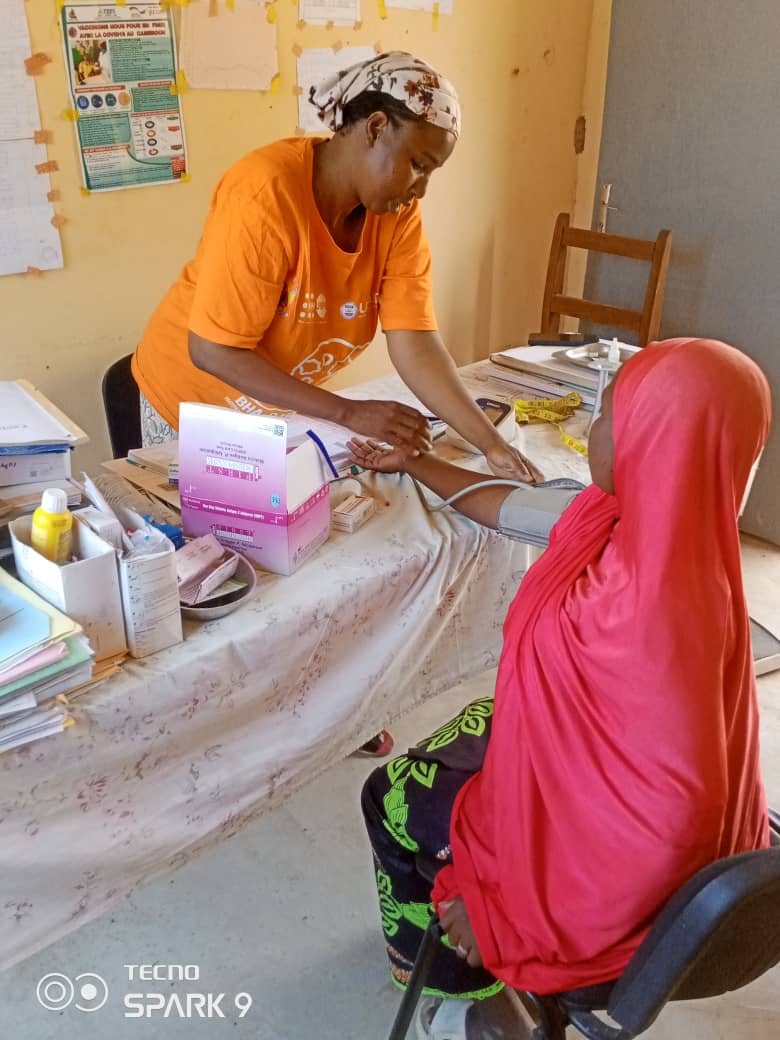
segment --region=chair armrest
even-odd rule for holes
[[[780,812],[770,808],[768,812],[770,831],[770,839],[772,845],[780,845]]]
[[[626,1040],[632,1034],[627,1034],[623,1029],[611,1026],[601,1020],[594,1014],[588,1011],[566,1009],[566,1014],[570,1023],[585,1037],[589,1040]]]

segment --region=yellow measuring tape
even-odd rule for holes
[[[581,395],[575,391],[562,398],[541,398],[534,400],[524,400],[520,399],[515,401],[515,413],[516,421],[521,424],[525,423],[546,422],[557,426],[562,441],[568,447],[587,459],[588,453],[587,446],[581,441],[567,433],[562,426],[562,422],[573,417],[575,410],[582,405]]]

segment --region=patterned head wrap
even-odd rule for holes
[[[382,92],[403,103],[411,113],[459,136],[461,123],[460,107],[456,91],[452,84],[426,63],[406,52],[392,51],[344,69],[309,91],[309,102],[318,109],[319,118],[332,130],[338,130],[343,124],[343,110],[348,103],[367,91]]]

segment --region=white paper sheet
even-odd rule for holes
[[[64,266],[59,231],[50,224],[55,210],[46,197],[52,186],[48,174],[38,174],[34,165],[47,162],[46,146],[33,144],[34,133],[41,128],[34,81],[26,72],[24,61],[32,54],[24,0],[0,0],[3,29],[0,35],[0,276],[26,272],[28,267],[49,270]]]
[[[331,48],[314,48],[304,50],[297,60],[297,74],[298,86],[304,91],[299,97],[299,126],[308,132],[317,133],[323,131],[323,124],[319,118],[316,107],[309,102],[309,89],[339,71],[356,63],[370,59],[376,54],[371,46],[358,47],[346,47],[335,53]]]
[[[220,3],[217,17],[209,17],[209,6],[206,0],[188,5],[182,8],[179,62],[190,86],[196,88],[246,90],[268,90],[273,76],[279,71],[276,44],[276,26],[268,22],[264,0],[236,0],[232,10]]]
[[[0,381],[0,454],[16,451],[29,452],[33,447],[72,446],[85,443],[88,439],[85,433],[71,421],[34,386],[26,380]]]
[[[386,6],[389,8],[398,8],[408,10],[433,12],[435,0],[386,0]],[[439,0],[438,7],[440,14],[453,15],[453,8],[454,0]]]
[[[332,23],[340,25],[351,25],[360,20],[360,0],[299,0],[299,16],[301,20],[314,25]]]
[[[21,138],[32,138],[34,130],[40,129],[38,108],[33,77],[27,75],[23,61],[32,54],[26,19],[24,0],[1,0],[0,10],[2,14],[3,28],[0,38],[0,141],[17,140]]]

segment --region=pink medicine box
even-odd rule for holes
[[[269,570],[286,576],[294,572],[328,538],[330,523],[329,491],[324,464],[316,444],[308,438],[297,446],[289,447],[286,421],[278,417],[259,414],[245,414],[212,405],[185,403],[180,406],[179,447],[179,483],[184,531],[189,537],[213,533],[220,543],[237,551]]]

